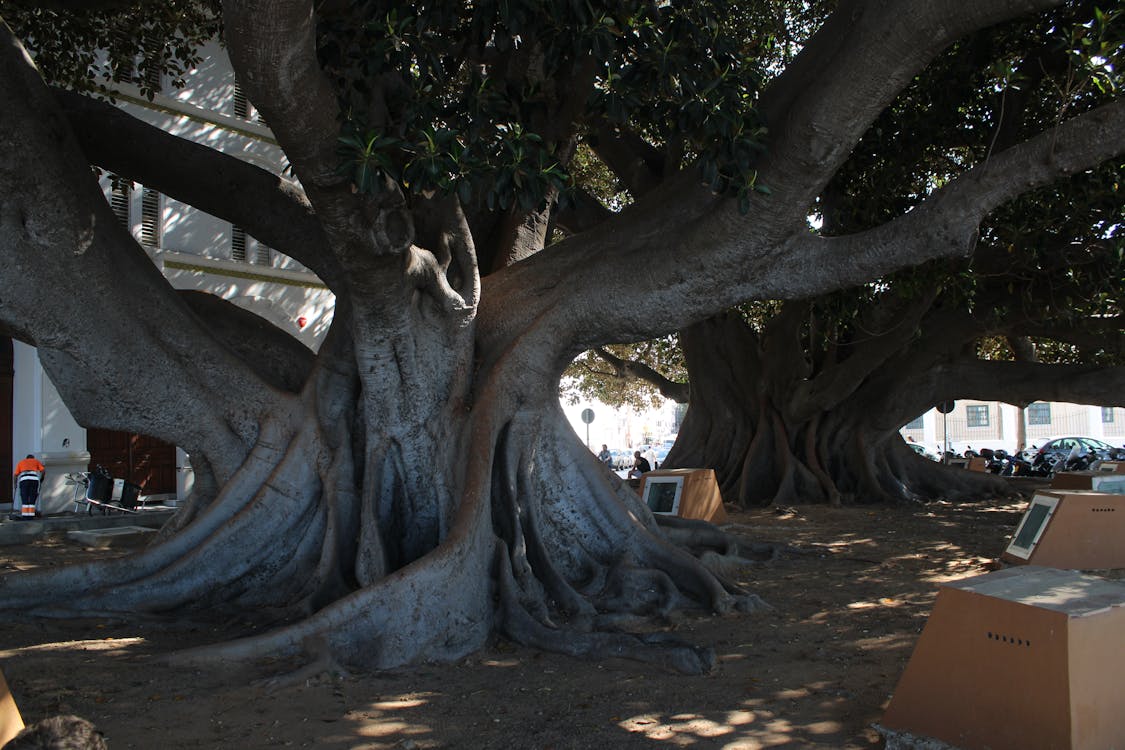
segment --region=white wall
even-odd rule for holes
[[[923,416],[924,430],[899,430],[904,437],[912,437],[932,453],[938,452],[943,442],[943,423],[948,425],[950,449],[959,454],[964,452],[969,446],[976,450],[983,448],[1002,449],[1012,452],[1018,448],[1020,410],[1016,407],[1006,403],[960,400],[955,402],[955,410],[946,416],[932,409]],[[1082,436],[1105,440],[1114,444],[1121,442],[1120,437],[1114,434],[1117,425],[1103,423],[1101,407],[1059,402],[1050,402],[1050,420],[1048,424],[1026,426],[1026,447],[1041,444],[1054,437],[1067,436]],[[988,427],[968,427],[966,408],[970,405],[988,405],[990,421]],[[1114,415],[1125,413],[1125,409],[1116,409]],[[1125,428],[1119,434],[1125,437]]]
[[[35,348],[13,340],[14,368],[13,416],[13,466],[31,452],[45,465],[45,476],[40,493],[39,508],[41,513],[55,513],[71,508],[73,486],[66,484],[66,473],[85,471],[90,457],[86,449],[86,431],[79,426],[63,403],[56,389],[42,369]]]

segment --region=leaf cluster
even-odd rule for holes
[[[661,405],[663,399],[654,383],[632,375],[624,369],[616,368],[595,352],[588,350],[574,360],[564,374],[561,397],[572,404],[587,400],[596,400],[615,408],[631,409],[638,412]],[[610,354],[626,362],[646,365],[672,381],[682,383],[687,381],[687,373],[677,336],[673,335],[634,344],[621,344],[604,347]]]
[[[219,0],[139,0],[125,9],[97,5],[64,12],[39,7],[35,4],[13,0],[0,0],[0,16],[31,51],[45,80],[58,86],[110,96],[108,85],[116,83],[133,83],[151,100],[157,91],[156,82],[166,77],[172,86],[183,87],[183,76],[201,61],[198,50],[205,43],[219,36],[221,27]]]
[[[716,189],[742,195],[756,187],[752,162],[765,133],[753,111],[761,78],[753,52],[728,24],[736,4],[723,0],[689,2],[490,0],[467,4],[439,0],[417,3],[407,12],[384,0],[372,0],[325,12],[321,26],[320,59],[336,83],[346,120],[340,154],[360,190],[375,189],[387,179],[418,193],[436,191],[485,196],[490,208],[534,207],[574,185],[569,165],[574,139],[590,129],[608,125],[626,127],[655,143],[677,142],[680,151],[699,155],[706,180]]]

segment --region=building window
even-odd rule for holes
[[[122,180],[114,180],[112,184],[110,200],[110,205],[113,212],[121,225],[127,229],[130,229],[130,197],[131,189],[128,183]]]
[[[1101,407],[1102,417],[1102,423],[1109,424],[1114,422],[1114,407],[1110,406],[1108,407],[1105,406]]]
[[[911,430],[919,430],[924,428],[924,423],[923,416],[920,416],[909,422],[904,426],[904,429]]]
[[[231,252],[231,257],[233,261],[247,262],[247,246],[246,233],[244,229],[236,225],[232,225]]]
[[[1028,425],[1047,425],[1051,424],[1051,411],[1049,403],[1033,403],[1028,406],[1026,413]]]
[[[155,94],[160,94],[163,90],[163,74],[159,67],[150,67],[146,69],[144,76],[144,88]]]
[[[971,405],[966,407],[967,411],[967,426],[971,428],[974,427],[988,427],[990,423],[989,414],[989,407],[986,405]]]
[[[239,118],[244,120],[249,119],[249,103],[240,85],[236,82],[234,86],[233,102],[234,110],[234,115]]]
[[[142,192],[141,207],[141,226],[140,231],[141,243],[148,247],[161,248],[162,231],[160,192],[145,187]]]

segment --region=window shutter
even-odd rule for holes
[[[247,262],[246,243],[246,234],[244,229],[236,225],[232,225],[231,250],[231,256],[233,261]]]
[[[130,229],[130,198],[131,188],[124,182],[115,180],[112,187],[110,201],[111,207],[120,224],[127,229]]]
[[[144,188],[142,192],[141,207],[142,212],[140,234],[142,244],[149,247],[158,248],[162,245],[162,225],[160,192],[149,188]]]

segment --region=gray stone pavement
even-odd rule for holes
[[[67,512],[29,520],[8,518],[11,511],[0,506],[0,545],[25,544],[46,536],[66,534],[71,531],[93,531],[101,529],[118,529],[124,527],[139,527],[158,530],[175,512],[175,508],[158,505],[148,507],[135,513],[114,512],[104,515],[98,513],[88,514],[84,511],[73,513]]]

